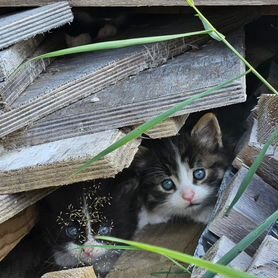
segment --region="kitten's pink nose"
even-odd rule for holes
[[[93,256],[93,252],[92,248],[84,248],[83,250],[83,254],[88,257],[92,257]]]
[[[192,203],[195,193],[193,190],[188,190],[182,193],[182,198],[190,203]]]

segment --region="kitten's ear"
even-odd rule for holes
[[[140,146],[139,149],[136,154],[134,159],[132,163],[132,168],[138,173],[139,173],[147,166],[148,162],[148,158],[150,154],[150,152],[148,148],[143,146]]]
[[[220,127],[218,121],[216,117],[213,113],[206,113],[206,114],[202,116],[192,129],[191,134],[192,137],[196,138],[199,144],[211,150],[216,150],[214,149],[219,148],[223,147],[222,139],[222,135]]]

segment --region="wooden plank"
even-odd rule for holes
[[[158,246],[160,246],[189,254],[193,254],[196,245],[199,237],[204,227],[200,224],[192,223],[185,223],[175,224],[171,223],[171,225],[167,224],[151,225],[147,226],[136,234],[133,239],[140,242],[149,243]],[[162,271],[169,271],[174,265],[164,257],[158,256],[158,255],[146,252],[131,252],[129,251],[122,254],[120,258],[117,261],[111,272],[107,276],[107,278],[127,278],[125,277],[140,278],[142,277],[147,278],[153,277],[150,273]],[[160,276],[164,278],[169,277],[167,274]],[[181,277],[180,276],[171,275],[171,277]]]
[[[4,16],[0,17],[1,26],[0,29],[0,35],[1,39],[0,44],[0,49],[7,47],[15,43],[32,37],[36,35],[50,30],[58,27],[72,21],[73,17],[70,6],[69,6],[68,2],[64,1],[62,2],[54,3],[50,5],[17,13],[8,16]]]
[[[15,247],[26,234],[28,234],[35,224],[37,219],[37,212],[35,207],[29,207],[17,215],[5,222],[0,225],[0,261]]]
[[[248,268],[248,273],[252,274],[256,277],[261,278],[275,278],[277,277],[278,269],[278,260],[277,262],[278,254],[278,239],[270,235],[267,235],[257,251],[254,257],[254,259],[249,269]]]
[[[43,40],[43,36],[37,36],[35,37],[18,43],[4,50],[0,51],[0,82],[1,82],[5,81],[12,72],[25,60],[33,54],[33,53],[39,45]]]
[[[258,122],[257,139],[259,143],[266,143],[266,142],[270,137],[274,130],[278,128],[278,96],[274,95],[262,95],[259,99],[257,108]],[[274,144],[274,145],[278,146],[278,139]],[[278,82],[278,77],[277,79],[277,84]],[[277,72],[278,75],[278,70]],[[278,65],[277,68],[278,69]]]
[[[278,192],[273,188],[262,180],[259,176],[255,176],[247,190],[231,211],[228,216],[225,216],[225,212],[235,195],[242,181],[248,172],[247,168],[242,167],[237,174],[230,185],[225,191],[220,201],[221,203],[219,211],[213,221],[209,224],[208,229],[213,233],[219,237],[226,235],[233,241],[237,243],[252,230],[259,225],[272,213],[277,210],[278,196]],[[249,250],[251,253],[254,252],[262,240],[262,238],[253,243]]]
[[[63,270],[54,272],[50,272],[45,274],[40,277],[43,278],[96,278],[95,271],[94,273],[93,267],[83,267],[81,268],[76,268],[67,270]]]
[[[249,166],[252,164],[263,147],[263,145],[257,141],[258,128],[258,124],[256,119],[254,122],[251,133],[248,139],[247,138],[247,143],[241,150],[238,154],[233,162],[233,166],[239,169],[243,165]],[[257,171],[258,175],[259,175],[267,182],[272,186],[278,189],[278,148],[275,146],[270,146],[266,154],[265,158]]]
[[[166,62],[169,59],[190,49],[192,44],[197,45],[203,43],[209,39],[208,35],[200,37],[194,37],[187,40],[183,39],[151,45],[106,52],[102,53],[94,53],[67,58],[62,59],[53,63],[49,68],[47,73],[38,78],[13,105],[13,110],[0,114],[0,137],[5,136],[53,112],[88,96],[108,87],[121,80],[135,74],[148,68],[154,67]],[[186,19],[183,18],[173,22],[167,22],[154,31],[152,28],[144,28],[146,34],[158,35],[198,30],[203,28],[198,20]],[[246,14],[245,9],[243,13],[237,12],[231,14],[225,19],[226,13],[224,13],[214,19],[222,32],[241,25],[245,22],[256,16],[256,13]]]
[[[4,110],[10,110],[13,103],[19,96],[38,76],[42,71],[44,71],[53,59],[45,59],[43,60],[38,60],[30,62],[21,67],[15,74],[13,74],[4,82],[0,84],[0,96],[4,104]],[[39,47],[33,54],[30,58],[33,57],[61,48],[65,47],[64,38],[61,34],[58,34],[54,36],[49,36]],[[18,55],[22,57],[19,50]],[[11,59],[13,57],[8,57]]]
[[[223,236],[211,247],[203,258],[204,259],[209,261],[215,263],[228,252],[235,246],[235,243],[225,236]],[[246,271],[249,266],[250,266],[252,259],[247,253],[243,252],[241,252],[237,257],[228,264],[231,267],[238,270],[245,271]],[[206,270],[199,268],[195,267],[192,273],[191,278],[202,278],[203,276],[206,272]],[[216,275],[215,278],[219,278],[223,276]]]
[[[185,53],[171,60],[165,65],[142,72],[135,76],[118,83],[96,94],[98,101],[93,101],[91,96],[85,98],[46,117],[34,123],[31,127],[7,137],[2,144],[13,144],[17,146],[37,144],[104,130],[135,125],[154,117],[177,104],[183,100],[208,89],[243,72],[244,64],[222,44],[212,42],[199,51]],[[215,92],[209,96],[203,98],[175,114],[175,116],[245,101],[245,76],[241,79],[226,87]],[[244,39],[242,32],[238,32],[229,37],[230,41],[242,52]],[[6,115],[3,115],[3,130],[10,124],[4,121]],[[79,95],[81,90],[78,86]],[[189,83],[188,80],[195,80]]]
[[[34,204],[41,199],[46,196],[54,190],[54,189],[49,188],[51,189],[36,190],[32,191],[13,194],[4,195],[0,195],[0,224],[3,223],[9,219],[13,217],[25,209],[29,207]]]
[[[129,7],[152,6],[187,6],[186,2],[182,0],[175,0],[171,1],[165,0],[108,0],[104,1],[94,0],[70,0],[70,5],[78,7],[79,6],[109,7]],[[266,5],[278,5],[277,0],[236,0],[232,1],[228,0],[195,0],[195,5],[208,6],[233,6],[235,5],[244,6],[259,5],[257,6]],[[37,6],[44,5],[56,2],[56,0],[15,0],[11,1],[7,0],[0,0],[0,6],[4,7],[31,6]]]
[[[116,141],[124,136],[124,133],[117,130],[112,130],[90,135],[86,135],[31,147],[26,147],[20,150],[12,150],[2,154],[0,162],[0,177],[1,181],[0,190],[0,194],[6,194],[42,188],[75,183],[75,182],[95,179],[113,177],[124,168],[129,166],[138,148],[139,141],[132,141],[121,148],[109,154],[80,174],[74,174],[85,162],[96,155]]]

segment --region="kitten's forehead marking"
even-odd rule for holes
[[[182,162],[180,155],[177,153],[176,153],[177,171],[178,178],[179,180],[180,188],[184,188],[192,185],[192,178],[190,178],[189,173],[190,173],[190,169],[187,163],[186,162]]]

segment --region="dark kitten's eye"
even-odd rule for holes
[[[111,228],[107,226],[102,226],[99,228],[98,235],[106,235],[110,234]]]
[[[67,237],[71,238],[72,239],[76,239],[79,235],[79,229],[77,227],[73,226],[70,226],[66,228],[66,233]]]
[[[193,175],[194,179],[199,180],[203,180],[205,178],[206,174],[205,169],[201,168],[199,168],[193,171]]]
[[[165,179],[162,183],[161,185],[164,190],[169,191],[175,189],[175,185],[173,181],[170,179]]]

